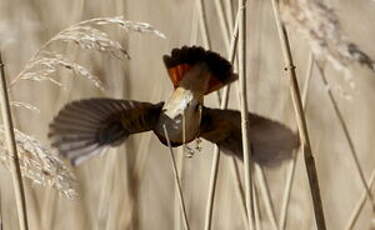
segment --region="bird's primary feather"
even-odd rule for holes
[[[294,152],[299,145],[299,141],[298,136],[287,127],[280,123],[264,117],[249,112],[249,119],[250,127],[249,140],[251,144],[254,161],[263,166],[268,166],[270,167],[278,165],[284,161],[292,158]],[[203,107],[200,134],[201,137],[213,143],[217,144],[224,153],[235,156],[242,160],[243,157],[241,127],[241,115],[239,111],[229,110],[214,109]]]
[[[153,105],[155,104],[132,101],[103,98],[96,98],[77,101],[71,103],[65,106],[58,114],[50,125],[49,136],[53,147],[57,148],[59,153],[70,160],[75,165],[90,157],[102,152],[106,147],[119,145],[131,134],[152,130],[156,123],[161,110],[162,104]]]

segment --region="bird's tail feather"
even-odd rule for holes
[[[229,84],[238,79],[238,75],[233,73],[233,68],[230,62],[229,62],[218,54],[214,52],[205,50],[201,47],[197,47],[195,46],[191,47],[183,46],[185,47],[173,49],[171,55],[164,55],[163,59],[165,64],[168,71],[169,76],[175,88],[178,87],[187,72],[191,70],[194,65],[203,63],[207,67],[210,74],[210,79],[208,84],[208,88],[205,94],[208,94],[219,89],[225,85]]]

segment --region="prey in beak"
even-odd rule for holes
[[[165,55],[163,59],[174,89],[170,96],[163,102],[156,104],[127,100],[122,100],[106,98],[96,98],[74,101],[68,104],[59,112],[50,125],[49,138],[53,146],[58,150],[59,154],[70,160],[72,164],[76,165],[100,153],[107,148],[122,144],[130,135],[143,132],[153,131],[162,143],[166,145],[166,139],[163,127],[167,128],[169,138],[173,147],[179,146],[200,137],[218,145],[222,152],[242,159],[242,145],[240,115],[239,111],[208,108],[204,106],[204,96],[219,89],[224,86],[233,82],[237,79],[232,66],[228,61],[215,52],[205,50],[200,47],[184,47],[177,49],[173,49],[171,55]],[[298,136],[283,124],[253,113],[249,113],[250,125],[250,136],[255,162],[263,166],[275,166],[286,160],[291,159],[294,151],[299,145]]]

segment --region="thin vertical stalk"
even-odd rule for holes
[[[176,187],[179,201],[180,205],[181,211],[183,215],[184,226],[185,230],[189,230],[190,229],[189,224],[187,218],[186,210],[184,200],[182,191],[181,187],[181,183],[178,175],[178,171],[176,165],[175,157],[171,145],[168,133],[165,125],[163,125],[164,133],[166,137],[170,155],[173,171],[175,182]]]
[[[216,11],[217,11],[220,24],[220,26],[222,29],[224,39],[224,43],[226,48],[226,50],[230,50],[230,35],[226,19],[224,13],[224,7],[222,1],[223,0],[215,0]]]
[[[183,146],[182,148],[178,148],[178,152],[176,156],[177,157],[177,161],[178,175],[181,181],[181,187],[183,188],[184,185],[183,182],[185,163],[184,165],[185,159],[185,149]],[[199,19],[197,14],[196,9],[193,10],[192,23],[190,37],[190,44],[194,46],[197,42],[198,34],[198,23]],[[175,229],[181,229],[182,223],[181,213],[178,211],[179,207],[179,203],[177,195],[175,198],[175,211]],[[182,126],[185,127],[185,124]],[[185,123],[185,118],[184,121]]]
[[[248,220],[248,216],[246,208],[246,202],[243,189],[241,184],[240,173],[238,168],[238,164],[236,160],[236,157],[232,156],[230,159],[230,167],[234,178],[235,188],[235,192],[238,198],[240,203],[241,213],[245,226],[248,226],[249,224]],[[232,15],[231,13],[228,21],[229,27],[234,29],[232,29],[230,29],[232,35],[231,39],[235,42],[231,44],[231,50],[236,50],[236,48],[238,40],[238,36],[239,30],[238,32],[239,20],[239,12],[237,12],[236,19],[234,24],[234,28],[233,27],[232,23],[233,23]],[[236,57],[235,52],[234,52],[229,51],[229,59],[230,61],[233,65],[235,70],[238,69],[238,62],[236,61]],[[224,95],[228,95],[229,93],[230,85],[228,85],[224,90]],[[230,10],[231,8],[230,13],[232,12],[232,5],[227,2],[229,5]],[[229,99],[229,97],[224,96],[224,98]]]
[[[227,22],[229,29],[229,31],[234,31],[234,25],[233,18],[234,20],[233,13],[233,3],[232,5],[233,1],[231,0],[224,0],[225,7],[224,5],[224,7],[226,11],[226,16],[227,20],[228,24]]]
[[[206,206],[205,221],[204,230],[210,230],[212,225],[212,221],[213,209],[215,195],[216,189],[216,184],[218,172],[218,168],[220,156],[220,150],[219,148],[216,144],[214,148],[214,153],[212,161],[211,174],[209,175],[211,175],[209,183],[208,200]]]
[[[248,221],[248,217],[246,207],[246,202],[242,185],[241,186],[240,175],[240,171],[238,167],[238,164],[235,158],[233,157],[231,157],[231,167],[232,174],[235,179],[234,182],[235,184],[236,194],[240,202],[241,214],[244,224],[247,227],[244,229],[247,229],[249,224]]]
[[[0,230],[3,230],[3,207],[1,201],[1,199],[2,197],[0,192]]]
[[[289,168],[288,167],[287,177],[284,195],[283,197],[280,215],[279,228],[280,230],[284,230],[286,227],[286,219],[288,211],[289,204],[291,192],[292,187],[294,179],[296,164],[299,150],[295,153]],[[305,80],[303,89],[302,102],[303,108],[305,111],[307,105],[308,93],[312,75],[313,71],[314,57],[312,53],[313,52],[310,52]]]
[[[357,203],[346,226],[345,230],[351,230],[353,229],[355,224],[358,219],[359,215],[363,208],[366,200],[368,197],[366,189],[365,188],[361,196],[361,197]],[[375,170],[373,170],[370,177],[368,184],[369,184],[370,190],[373,186],[375,181]]]
[[[288,210],[290,199],[291,191],[294,179],[296,165],[297,159],[298,154],[295,154],[291,163],[290,164],[289,170],[287,172],[287,177],[285,189],[284,194],[282,201],[280,216],[279,221],[279,229],[281,230],[285,230],[286,228],[286,222]]]
[[[373,212],[375,212],[375,204],[373,196],[368,185],[366,181],[366,177],[365,176],[359,160],[357,152],[353,141],[350,135],[350,133],[343,116],[332,92],[329,88],[327,94],[335,112],[337,118],[343,131],[344,135],[349,147],[351,154],[353,158],[356,169],[358,173],[363,186],[367,192],[367,195],[371,204]],[[318,65],[318,69],[324,86],[329,86],[328,81],[325,75],[323,67],[322,67]]]
[[[213,207],[216,185],[218,170],[218,166],[220,157],[219,153],[219,149],[215,146],[213,160],[212,165],[208,200],[206,208],[206,216],[205,229],[211,229]],[[245,225],[248,225],[247,212],[240,181],[235,159],[232,157],[230,162],[232,171],[236,184],[236,193],[240,201]],[[230,20],[226,20],[225,16],[224,9],[220,0],[215,0],[216,8],[218,12],[220,23],[225,41],[226,44],[228,44],[231,37],[229,35],[230,33],[227,25],[229,21],[233,22],[232,18]],[[232,38],[231,45],[229,49],[229,58],[231,63],[233,64],[235,57],[235,48],[238,35],[238,17],[237,15]],[[225,109],[227,107],[228,99],[229,85],[224,90],[224,95],[222,99],[218,96],[219,104],[221,104],[221,109]],[[266,201],[269,201],[266,205],[267,207],[271,207],[270,198],[268,193],[264,193],[268,188],[262,187],[263,196]],[[261,181],[261,185],[265,186],[265,180]],[[230,12],[230,18],[232,15],[230,10]],[[233,24],[229,26],[233,28]],[[271,220],[272,221],[272,216],[270,216]],[[273,220],[275,220],[274,215]]]
[[[280,41],[285,64],[285,70],[288,74],[290,83],[290,87],[294,108],[295,110],[297,123],[303,147],[305,164],[309,182],[311,195],[312,197],[315,216],[315,220],[318,230],[325,230],[326,228],[322,204],[318,179],[317,172],[315,164],[315,160],[312,153],[310,142],[307,129],[306,121],[303,110],[294,64],[293,61],[288,37],[287,32],[285,27],[282,23],[280,18],[277,0],[271,0]]]
[[[255,210],[259,210],[259,202],[260,204],[259,199],[258,192],[255,186],[252,186],[253,193],[252,191],[254,207]],[[260,217],[260,213],[258,212],[254,212],[255,220],[255,225],[257,230],[261,230],[262,229],[261,224]]]
[[[104,186],[101,187],[101,190],[97,199],[98,204],[98,208],[95,220],[98,222],[93,226],[95,230],[103,229],[106,224],[107,224],[109,216],[108,212],[109,212],[111,206],[111,202],[108,202],[111,193],[108,189],[113,187],[113,185],[115,178],[115,170],[114,168],[115,164],[118,160],[115,154],[108,154],[106,158],[105,159],[104,169],[102,171],[102,175],[106,175],[103,177],[105,178],[103,182],[102,182]]]
[[[220,156],[220,151],[217,145],[215,145],[214,150],[211,171],[211,175],[208,195],[208,199],[206,208],[206,212],[205,225],[204,229],[207,230],[211,229],[212,222],[213,206],[215,194],[217,177],[218,172],[218,168]],[[229,96],[229,85],[224,88],[223,98],[220,102],[220,107],[221,109],[225,109],[227,107]],[[231,43],[230,54],[229,53],[230,59],[230,61],[233,62],[235,55],[237,40],[238,36],[234,36]],[[238,32],[234,32],[235,35]]]
[[[195,45],[197,42],[199,28],[198,27],[199,21],[201,20],[198,16],[196,11],[195,9],[193,10],[192,23],[190,37],[190,43],[191,45]]]
[[[208,27],[207,23],[206,14],[204,6],[203,0],[197,0],[197,4],[199,13],[199,26],[201,33],[203,41],[204,47],[209,50],[210,48],[211,50],[211,44],[209,36]],[[216,91],[216,93],[218,101],[221,101],[221,95],[220,91]]]
[[[208,28],[207,23],[206,16],[204,8],[203,0],[197,0],[197,2],[200,18],[200,22],[199,20],[200,25],[200,29],[203,36],[203,40],[205,47],[209,49],[211,46],[209,37],[208,32]]]
[[[3,61],[0,52],[0,64],[1,86],[1,110],[4,124],[7,146],[8,150],[13,158],[11,163],[13,184],[14,188],[19,225],[20,225],[20,230],[28,230],[28,222],[26,204],[26,200],[23,182],[22,177],[21,168],[19,160],[15,138],[11,112],[6,81]]]
[[[238,43],[239,67],[240,101],[241,121],[242,138],[243,152],[244,163],[245,189],[246,205],[247,209],[248,217],[251,229],[256,229],[254,215],[253,198],[253,194],[252,171],[252,152],[250,148],[251,144],[249,138],[249,121],[247,101],[246,78],[246,0],[239,0],[239,39]]]
[[[305,111],[307,104],[307,98],[309,89],[312,76],[315,60],[314,56],[312,52],[310,52],[308,60],[308,65],[306,73],[306,75],[303,88],[302,95],[302,102],[303,108]]]
[[[278,230],[278,225],[276,219],[273,205],[271,201],[269,188],[268,187],[262,167],[260,165],[254,164],[256,179],[257,177],[257,182],[260,183],[260,187],[265,206],[267,214],[270,220],[272,228],[276,230]]]

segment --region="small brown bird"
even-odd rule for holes
[[[218,145],[223,153],[234,155],[242,160],[242,143],[240,119],[241,114],[237,111],[208,108],[203,106],[203,100],[204,96],[236,80],[237,76],[233,71],[232,65],[226,60],[216,53],[207,51],[200,47],[184,47],[177,49],[173,49],[171,56],[165,55],[163,58],[170,78],[175,88],[171,96],[164,102],[156,104],[126,100],[121,100],[105,98],[95,98],[76,101],[68,104],[59,112],[50,125],[49,137],[53,147],[57,147],[58,153],[69,159],[74,166],[87,159],[102,152],[106,147],[119,145],[125,141],[129,135],[152,130],[163,144],[168,145],[163,127],[165,126],[172,146],[176,147],[200,137]],[[277,122],[249,112],[250,126],[250,138],[255,162],[265,166],[272,166],[292,157],[293,150],[298,146],[298,137],[287,127]]]

